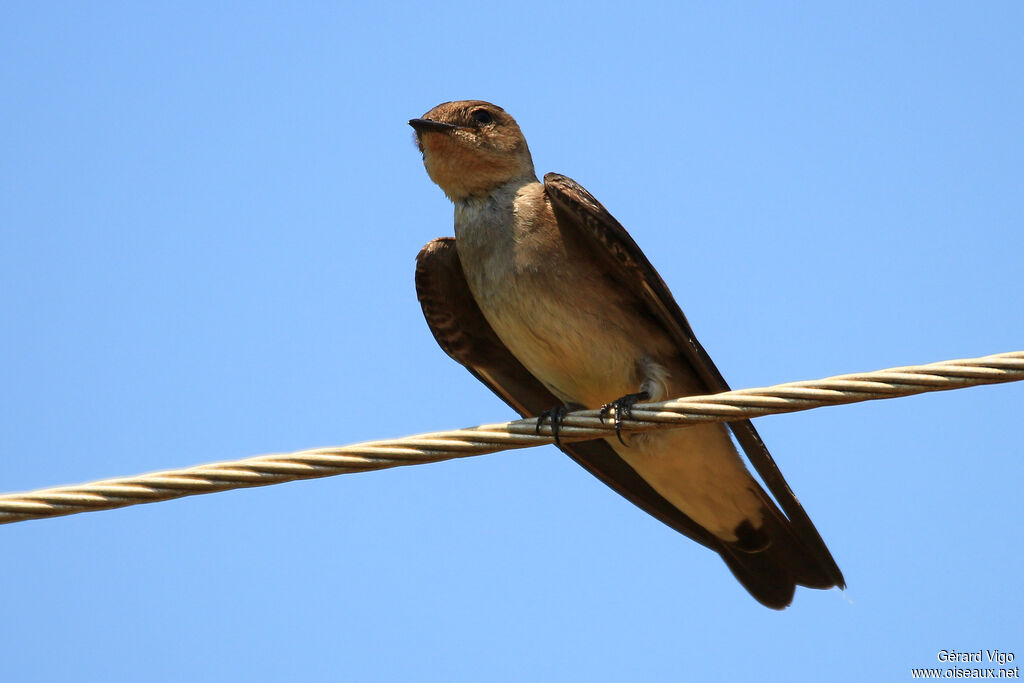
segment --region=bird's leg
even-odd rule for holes
[[[553,439],[556,446],[560,446],[560,440],[559,435],[561,422],[568,411],[566,407],[562,405],[558,405],[542,412],[537,418],[536,433],[540,434],[541,428],[545,421],[550,421]]]
[[[614,424],[617,437],[621,444],[626,445],[621,435],[621,427],[623,420],[632,418],[632,406],[638,402],[648,400],[652,397],[648,390],[635,393],[626,395],[602,406],[600,413],[602,421],[610,414],[614,412]]]
[[[562,405],[557,405],[549,409],[542,412],[537,419],[536,433],[539,434],[542,427],[545,421],[550,421],[552,434],[556,446],[561,446],[559,435],[562,422],[567,413],[577,410],[583,410],[585,406],[572,402]]]

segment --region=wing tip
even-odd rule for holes
[[[803,542],[789,521],[771,514],[769,523],[762,527],[754,537],[759,541],[766,537],[769,541],[764,547],[751,551],[750,539],[741,538],[738,544],[722,543],[717,550],[735,577],[758,602],[773,609],[784,609],[792,603],[797,586],[821,590],[827,590],[835,587],[843,590],[847,584],[830,554],[826,557],[809,549]]]

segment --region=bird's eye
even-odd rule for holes
[[[493,122],[493,118],[489,112],[483,109],[477,109],[471,113],[472,119],[478,123],[486,125]]]

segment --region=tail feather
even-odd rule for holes
[[[827,589],[837,586],[841,588],[846,586],[841,574],[836,575],[829,564],[823,565],[798,537],[789,521],[784,518],[770,502],[766,500],[766,513],[764,523],[757,535],[767,538],[767,543],[755,551],[745,550],[742,543],[723,543],[716,549],[734,575],[753,597],[766,606],[775,609],[783,609],[791,603],[797,585],[818,589]]]
[[[758,602],[770,608],[781,610],[789,606],[793,599],[797,582],[788,569],[785,562],[780,560],[772,548],[755,553],[746,553],[726,545],[719,550],[721,556],[735,577]]]

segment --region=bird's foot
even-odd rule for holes
[[[623,420],[627,420],[632,418],[632,406],[638,402],[648,400],[652,397],[648,391],[643,391],[626,395],[602,406],[600,413],[602,421],[614,412],[614,424],[617,437],[621,444],[626,445],[621,435],[621,427]]]
[[[559,434],[562,421],[568,411],[566,407],[562,406],[556,406],[552,408],[544,411],[537,417],[536,433],[540,434],[541,428],[545,421],[550,421],[552,436],[556,446],[560,446],[560,441]]]

